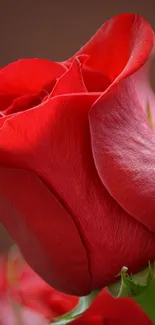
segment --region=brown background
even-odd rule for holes
[[[119,13],[128,12],[133,12],[141,15],[150,21],[151,25],[155,30],[155,0],[106,0],[108,1],[100,0],[55,0],[0,0],[0,67],[11,61],[21,58],[28,57],[40,57],[55,60],[65,60],[70,56],[83,44],[88,40],[104,21]],[[9,246],[11,242],[3,229],[0,229],[0,251],[6,250]],[[155,68],[152,68],[152,78],[154,75]]]

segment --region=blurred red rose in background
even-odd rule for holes
[[[4,297],[0,297],[0,325],[43,325],[47,325],[47,319],[41,315],[41,314],[24,307],[20,308],[16,305],[10,305],[6,297],[2,296]],[[18,309],[18,314],[17,312]]]
[[[73,309],[78,302],[78,298],[72,296],[68,296],[55,290],[47,284],[25,263],[18,250],[13,250],[8,260],[6,256],[1,257],[0,264],[0,325],[32,325],[43,325],[68,312]]]
[[[1,221],[18,245],[29,264],[50,284],[59,290],[68,293],[81,296],[110,284],[125,264],[133,274],[155,259],[155,224],[154,220],[155,208],[155,176],[154,172],[155,160],[154,150],[155,144],[154,131],[148,120],[148,101],[151,109],[152,119],[151,125],[154,120],[154,96],[148,82],[149,61],[154,45],[154,34],[148,22],[136,15],[126,14],[114,17],[103,25],[86,45],[70,59],[60,63],[37,59],[24,59],[10,64],[0,70],[0,108],[1,112],[0,125],[0,207]]]
[[[122,298],[116,299],[111,296],[108,292],[106,288],[101,291],[101,292],[94,301],[89,309],[79,318],[71,323],[73,325],[154,325],[144,313],[142,309],[130,298]]]

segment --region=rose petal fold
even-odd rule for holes
[[[72,63],[70,68],[59,78],[49,97],[49,98],[53,98],[52,97],[64,94],[77,93],[87,92],[86,86],[85,86],[82,73],[82,68],[83,62],[85,62],[87,60],[88,56],[86,55],[82,55],[80,56],[75,58]]]
[[[13,99],[19,96],[38,93],[42,88],[50,86],[50,91],[55,83],[56,79],[62,75],[66,71],[66,67],[61,63],[40,59],[34,58],[36,59],[21,59],[9,64],[0,70],[0,110],[4,110],[12,103]]]
[[[148,22],[140,16],[132,14],[122,14],[116,16],[105,23],[96,33],[74,56],[74,57],[65,62],[67,66],[77,55],[85,54],[89,56],[89,58],[83,66],[83,73],[86,79],[85,82],[90,91],[104,91],[112,82],[117,81],[137,71],[146,61],[153,47],[154,41],[154,33]]]

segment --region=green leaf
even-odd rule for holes
[[[122,268],[122,270],[120,274],[121,278],[121,280],[116,283],[109,286],[108,289],[111,294],[116,298],[125,297],[132,297],[141,307],[149,317],[152,322],[155,323],[155,281],[154,264],[151,265],[149,264],[148,268],[134,275],[128,275],[127,273],[127,269],[126,267]]]
[[[75,319],[79,317],[89,308],[93,301],[96,296],[100,291],[93,291],[90,295],[82,297],[79,298],[79,301],[76,307],[70,312],[63,315],[58,318],[57,318],[50,324],[48,325],[64,325],[68,324],[74,320]]]
[[[144,292],[136,297],[133,297],[135,301],[139,304],[148,316],[149,316],[150,320],[152,320],[153,324],[155,324],[155,279],[152,280],[152,281],[145,290]]]

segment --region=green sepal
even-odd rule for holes
[[[108,289],[111,294],[116,298],[125,297],[131,297],[138,303],[148,316],[153,323],[155,323],[155,283],[154,264],[149,264],[148,268],[134,275],[128,275],[127,272],[127,268],[123,266],[121,273],[120,272],[121,280],[116,283],[109,286]]]

